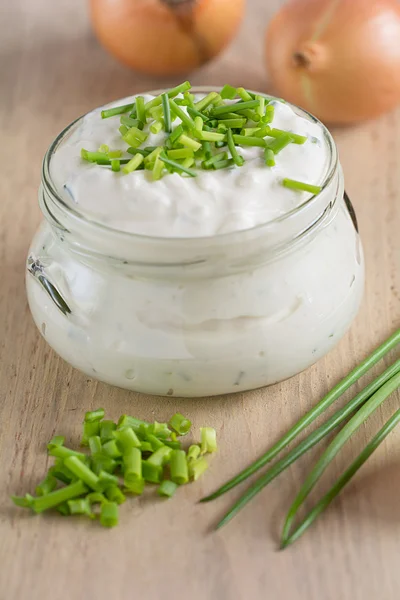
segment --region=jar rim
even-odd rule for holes
[[[205,236],[170,237],[149,235],[121,230],[107,225],[90,217],[69,204],[62,197],[52,179],[50,173],[50,167],[51,159],[58,147],[77,124],[93,111],[89,111],[73,121],[60,132],[51,144],[45,154],[42,164],[42,184],[46,192],[59,209],[69,217],[97,229],[101,232],[112,234],[117,234],[126,239],[144,240],[157,242],[186,243],[190,240],[195,241],[225,240],[259,230],[278,224],[300,213],[316,201],[318,194],[314,194],[300,205],[274,218],[247,228]],[[322,122],[309,112],[289,102],[285,101],[298,115],[312,122],[321,126],[325,140],[330,151],[330,162],[325,176],[321,186],[321,193],[330,184],[338,169],[338,154],[336,145],[330,132]],[[195,93],[207,93],[213,91],[221,91],[219,86],[195,86],[190,89]],[[248,90],[258,95],[277,100],[283,100],[277,97],[253,90]],[[106,108],[118,102],[134,97],[139,94],[135,94],[103,105]],[[156,89],[144,93],[156,96],[162,94],[166,89]]]

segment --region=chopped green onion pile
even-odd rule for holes
[[[281,546],[285,547],[297,540],[339,493],[373,452],[400,421],[400,409],[396,411],[374,438],[369,443],[328,492],[312,509],[296,528],[294,524],[299,511],[311,491],[318,482],[323,473],[339,451],[352,435],[400,385],[400,359],[398,359],[379,376],[358,393],[343,407],[327,419],[325,423],[311,433],[253,482],[247,490],[233,505],[216,527],[225,525],[257,494],[282,472],[341,424],[345,422],[342,428],[323,453],[306,479],[288,513],[283,530]],[[219,497],[247,479],[282,452],[298,435],[318,417],[351,386],[389,352],[400,344],[400,328],[342,380],[261,457],[210,495],[201,500],[207,502]],[[189,447],[188,456],[192,455]]]
[[[121,141],[129,146],[124,149],[110,149],[105,143],[96,151],[81,150],[81,159],[126,175],[143,170],[151,171],[153,180],[157,181],[167,174],[176,173],[182,176],[196,177],[199,169],[214,170],[242,167],[246,161],[240,153],[241,148],[256,147],[260,149],[260,157],[267,168],[275,167],[275,156],[287,146],[293,144],[302,145],[308,140],[306,136],[272,127],[275,99],[255,94],[244,89],[226,85],[219,92],[211,92],[195,103],[194,97],[189,91],[192,85],[187,81],[145,103],[143,96],[136,96],[135,102],[101,111],[101,118],[118,118],[116,126],[121,135]],[[315,185],[283,178],[282,185],[293,190],[318,194],[322,188]],[[150,134],[160,134],[160,145],[148,151],[147,141]],[[126,156],[126,152],[134,155],[133,159]]]
[[[191,421],[178,412],[172,416],[169,423],[147,422],[128,415],[122,415],[117,423],[104,419],[104,409],[99,409],[85,413],[81,445],[90,449],[88,454],[65,447],[65,437],[55,436],[47,445],[49,455],[55,457],[55,464],[51,466],[46,476],[36,487],[36,495],[13,496],[12,500],[17,506],[32,509],[36,514],[54,508],[63,515],[84,515],[92,519],[98,519],[103,526],[112,527],[118,524],[118,506],[126,501],[126,494],[141,495],[147,483],[157,484],[158,495],[165,498],[172,497],[179,486],[198,479],[208,467],[208,463],[202,454],[216,451],[216,432],[212,427],[201,428],[201,444],[191,444],[186,452],[178,437],[190,433]]]

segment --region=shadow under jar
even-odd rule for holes
[[[29,304],[35,323],[51,347],[70,364],[92,377],[117,386],[150,394],[197,397],[248,390],[278,382],[301,372],[330,351],[348,329],[359,308],[364,286],[364,267],[362,249],[352,209],[344,192],[343,176],[334,142],[328,131],[323,132],[330,150],[331,162],[321,192],[290,212],[267,223],[245,230],[208,237],[188,238],[158,238],[118,231],[89,219],[64,202],[51,180],[50,165],[54,152],[79,124],[80,118],[60,134],[45,155],[39,201],[45,220],[34,237],[28,256],[26,281]],[[314,121],[314,117],[292,106],[299,115]]]

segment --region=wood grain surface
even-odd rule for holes
[[[349,334],[327,358],[297,377],[269,388],[215,399],[189,400],[153,398],[117,389],[87,378],[57,357],[40,336],[30,318],[24,288],[25,259],[30,241],[41,217],[36,198],[42,157],[53,138],[67,123],[93,107],[125,95],[156,87],[161,82],[143,78],[119,65],[100,48],[91,33],[86,4],[81,0],[0,0],[0,8],[0,394],[0,600],[118,600],[123,598],[215,600],[393,600],[400,598],[399,544],[400,540],[400,429],[394,431],[334,504],[300,541],[284,552],[278,552],[278,538],[284,514],[320,449],[303,458],[268,487],[228,526],[215,534],[211,526],[238,495],[239,489],[209,505],[198,505],[197,500],[253,460],[331,387],[400,324],[400,110],[360,126],[334,130],[345,174],[346,188],[356,209],[366,255],[367,283],[362,308]],[[44,443],[56,432],[65,432],[71,443],[77,443],[84,410],[103,405],[111,419],[125,412],[160,421],[178,410],[191,416],[195,427],[211,423],[218,429],[220,450],[212,460],[212,468],[202,480],[181,490],[174,500],[165,502],[153,497],[130,499],[121,509],[121,526],[107,531],[93,523],[51,515],[34,517],[10,504],[9,494],[33,490],[48,465]],[[190,76],[193,84],[237,84],[269,91],[262,53],[264,28],[281,1],[249,0],[246,20],[233,45],[214,62]],[[393,394],[343,450],[312,497],[314,501],[399,405],[400,393]]]

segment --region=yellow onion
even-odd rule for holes
[[[245,0],[90,0],[91,16],[94,30],[99,40],[110,53],[123,63],[138,71],[151,75],[168,76],[183,74],[203,64],[218,54],[232,39],[242,19],[244,10]]]
[[[271,82],[278,95],[302,107],[328,123],[347,123],[375,117],[400,103],[400,2],[396,0],[291,0],[274,16],[266,31],[266,59]]]

